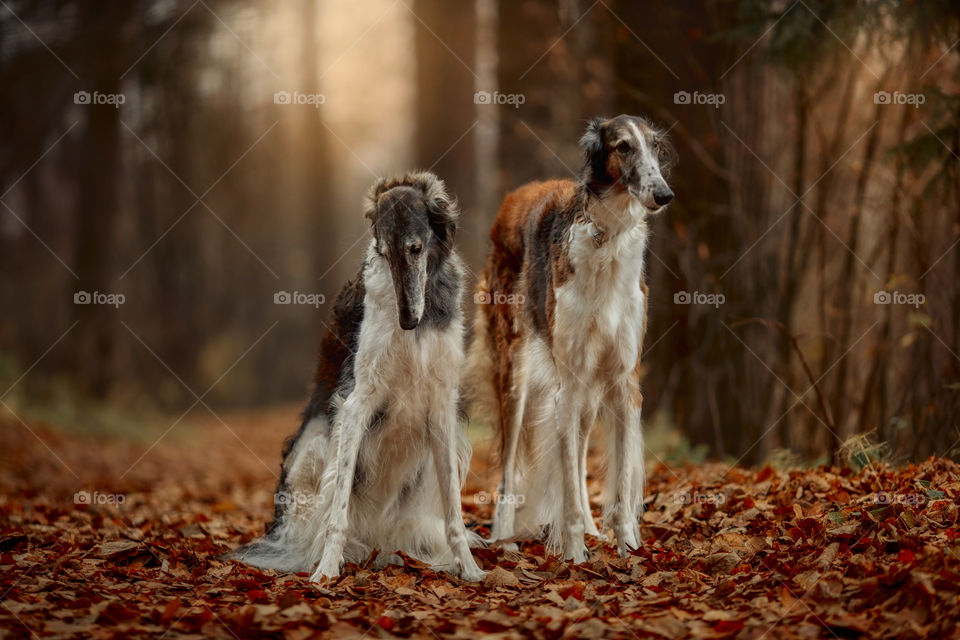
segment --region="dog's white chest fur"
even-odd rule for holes
[[[397,323],[397,304],[390,272],[383,260],[374,259],[369,262],[364,274],[366,291],[364,306],[364,323],[360,334],[355,372],[357,376],[371,375],[370,383],[377,386],[388,386],[400,398],[399,409],[408,403],[409,409],[424,408],[421,402],[428,399],[431,382],[443,381],[449,384],[457,379],[463,359],[463,327],[461,314],[457,311],[447,327],[439,330],[402,330]]]
[[[643,272],[648,230],[645,222],[641,220],[628,229],[598,245],[594,238],[595,230],[593,223],[576,223],[569,230],[568,243],[573,273],[563,285],[557,288],[553,338],[555,350],[565,364],[586,381],[597,376],[599,369],[603,369],[602,379],[613,373],[626,373],[634,368],[638,356],[644,321],[644,296],[640,286]]]
[[[366,295],[364,303],[364,320],[359,338],[354,370],[358,386],[375,390],[388,398],[381,424],[376,428],[379,432],[362,455],[376,458],[382,455],[381,447],[389,447],[391,458],[398,468],[403,466],[407,446],[418,451],[431,411],[440,400],[455,392],[464,357],[462,318],[458,310],[447,326],[441,329],[405,330],[399,328],[396,296],[389,268],[384,261],[368,255],[368,265],[364,272]]]

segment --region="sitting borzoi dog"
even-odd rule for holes
[[[623,115],[609,120],[593,119],[580,142],[585,158],[579,179],[530,183],[507,195],[491,230],[492,250],[477,288],[478,309],[467,371],[480,403],[485,405],[499,430],[504,467],[491,538],[500,541],[518,535],[538,535],[545,524],[549,527],[549,547],[562,549],[564,556],[581,563],[588,556],[583,534],[599,535],[590,510],[586,481],[587,438],[598,416],[613,430],[608,444],[607,489],[604,523],[611,523],[621,556],[639,545],[638,519],[642,510],[644,475],[639,362],[646,325],[647,291],[644,281],[644,260],[648,239],[647,216],[662,210],[674,196],[664,177],[674,155],[664,135],[643,118]]]
[[[461,515],[460,489],[469,463],[470,445],[458,432],[457,404],[464,335],[461,301],[463,266],[453,244],[459,211],[439,178],[425,171],[394,180],[380,179],[367,195],[365,215],[372,223],[372,235],[360,276],[345,286],[337,299],[332,322],[322,344],[315,386],[298,433],[285,443],[281,478],[275,495],[275,520],[264,538],[234,552],[233,557],[256,566],[294,572],[311,571],[313,580],[338,575],[344,561],[362,562],[375,548],[391,555],[396,549],[474,582],[484,577],[467,545],[480,538],[466,530]]]

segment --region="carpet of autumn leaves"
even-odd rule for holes
[[[900,469],[877,467],[856,473],[835,468],[784,472],[765,469],[730,468],[718,463],[671,469],[659,463],[649,473],[647,511],[642,524],[643,548],[621,560],[606,541],[590,540],[591,560],[577,567],[546,554],[542,544],[524,541],[517,552],[494,548],[474,550],[479,563],[490,572],[484,584],[467,584],[414,562],[377,572],[349,564],[340,579],[323,585],[310,584],[304,575],[275,575],[217,559],[219,554],[260,533],[272,510],[272,492],[282,438],[295,427],[295,409],[243,414],[181,428],[156,444],[75,437],[51,426],[0,416],[0,631],[3,637],[293,637],[471,637],[488,632],[502,637],[773,638],[812,637],[958,637],[960,617],[960,465],[938,458]],[[467,523],[486,536],[492,511],[485,494],[497,482],[487,452],[479,449],[463,496]],[[75,505],[74,494],[89,492],[91,504]]]

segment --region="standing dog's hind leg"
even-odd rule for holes
[[[528,378],[524,364],[521,359],[523,355],[517,354],[513,383],[508,390],[501,411],[501,426],[505,431],[505,443],[502,478],[497,497],[491,537],[492,541],[509,539],[515,535],[515,518],[517,503],[517,472],[518,462],[517,458],[528,394]],[[510,543],[514,550],[517,545]]]

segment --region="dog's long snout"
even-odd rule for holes
[[[417,328],[422,318],[423,310],[423,293],[415,290],[411,290],[407,287],[402,287],[397,291],[398,309],[398,319],[400,327],[404,330],[411,330]]]
[[[673,200],[675,193],[664,183],[655,187],[653,194],[656,205],[660,206],[664,206],[670,203]]]
[[[404,330],[412,330],[418,326],[424,313],[424,304],[426,280],[426,261],[418,256],[416,260],[404,260],[391,262],[391,271],[396,299],[399,326]]]

